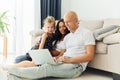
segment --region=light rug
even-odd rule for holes
[[[2,70],[1,65],[0,68],[0,80],[8,80],[7,77],[7,71]]]

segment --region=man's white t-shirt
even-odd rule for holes
[[[73,34],[72,32],[65,36],[64,41],[64,49],[66,49],[66,53],[65,51],[64,56],[70,57],[74,57],[82,55],[86,53],[86,51],[85,46],[88,45],[95,45],[95,40],[93,34],[90,30],[80,27],[78,27],[78,28]],[[86,63],[79,63],[82,65],[83,69],[83,72],[85,70],[88,63],[89,62],[84,62]]]

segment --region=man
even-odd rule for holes
[[[60,61],[64,63],[56,65],[49,64],[45,64],[38,67],[35,67],[33,70],[33,67],[25,68],[14,68],[16,67],[10,68],[8,69],[8,73],[12,74],[16,76],[30,79],[34,79],[46,77],[54,77],[71,78],[77,77],[84,71],[85,71],[87,65],[89,61],[93,60],[94,56],[95,46],[95,40],[91,31],[88,30],[81,27],[80,27],[78,18],[77,14],[73,11],[68,11],[64,16],[64,18],[65,24],[70,31],[70,33],[64,38],[64,42],[63,51],[65,50],[65,53],[60,57],[59,58]]]
[[[67,13],[66,13],[64,17],[64,20],[67,27],[71,32],[71,33],[66,36],[64,40],[67,47],[66,48],[66,52],[63,54],[66,56],[74,57],[72,58],[67,60],[67,59],[64,61],[62,62],[66,62],[70,63],[68,62],[75,63],[81,63],[82,66],[85,71],[86,64],[87,66],[88,61],[91,61],[94,57],[94,48],[95,42],[92,32],[91,32],[88,30],[81,27],[80,27],[77,14],[75,12],[71,11]]]

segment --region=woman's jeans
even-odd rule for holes
[[[38,66],[33,67],[23,68],[15,68],[17,67],[8,68],[8,73],[9,73],[18,78],[21,77],[21,78],[32,79],[36,79],[48,77],[52,77],[63,78],[73,78],[77,77],[81,74],[83,70],[82,71],[82,66],[78,64],[68,64],[65,63],[61,64],[54,64],[56,65],[50,64],[45,64],[41,66],[36,67]]]
[[[16,57],[15,59],[15,63],[18,63],[26,60],[31,61],[32,61],[32,59],[29,55],[29,54],[26,53],[25,55],[21,55]]]
[[[32,61],[32,59],[29,54],[29,53],[24,54],[26,55],[21,55],[16,57],[15,59],[15,63],[18,63],[26,60],[31,61]],[[31,50],[35,50],[39,48],[38,46],[35,46],[31,48]]]

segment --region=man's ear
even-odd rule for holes
[[[75,18],[75,23],[78,24],[79,22],[77,18]]]

